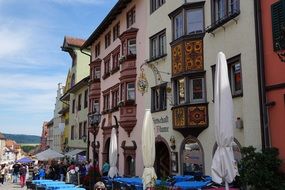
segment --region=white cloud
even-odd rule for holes
[[[54,108],[55,101],[57,88],[57,83],[64,81],[65,76],[58,75],[52,76],[29,75],[25,74],[21,75],[17,74],[16,75],[8,74],[1,74],[0,72],[0,77],[6,80],[0,80],[0,103],[1,111],[7,111],[17,113],[37,113],[52,112]]]
[[[29,33],[23,30],[17,30],[16,28],[9,26],[4,26],[1,24],[2,25],[0,28],[0,58],[3,57],[7,56],[14,55],[23,51],[27,48],[28,42],[30,35]]]
[[[21,89],[32,90],[54,90],[59,82],[64,82],[65,74],[63,75],[50,75],[48,76],[44,75],[30,74],[32,75],[26,74],[4,74],[0,73],[0,75],[1,79],[5,79],[6,80],[0,80],[0,89],[21,90]]]

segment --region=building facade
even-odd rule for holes
[[[86,136],[87,126],[88,102],[87,98],[88,96],[88,92],[89,68],[89,62],[90,57],[80,51],[81,45],[85,42],[84,40],[70,37],[65,37],[63,43],[62,50],[68,53],[71,57],[72,61],[72,65],[68,73],[65,90],[65,93],[61,96],[60,100],[68,106],[63,106],[63,108],[60,112],[65,119],[65,124],[64,135],[66,135],[63,142],[64,146],[64,152],[71,151],[77,149],[81,149],[86,151],[87,145],[83,137]]]
[[[97,28],[86,41],[82,48],[91,48],[90,76],[89,115],[89,130],[93,135],[90,135],[89,157],[99,159],[99,165],[102,166],[103,162],[109,160],[109,151],[111,130],[114,126],[117,130],[118,148],[118,165],[119,175],[126,175],[131,176],[142,175],[143,169],[143,165],[141,151],[141,134],[143,118],[145,111],[144,98],[137,88],[138,76],[141,64],[145,61],[145,44],[146,24],[145,15],[147,14],[145,1],[141,0],[119,0]],[[98,126],[94,121],[94,117],[96,113],[101,113],[101,121]],[[95,154],[93,157],[93,146],[95,149]]]
[[[148,14],[146,47],[147,60],[142,68],[149,86],[145,96],[145,106],[151,108],[154,122],[156,127],[156,171],[160,177],[172,174],[190,174],[194,172],[200,172],[210,175],[212,158],[216,147],[214,131],[214,99],[213,95],[216,58],[219,51],[223,51],[228,59],[228,69],[234,104],[235,125],[234,134],[234,149],[236,161],[241,158],[240,147],[252,145],[260,150],[262,143],[260,117],[258,86],[258,67],[256,47],[255,20],[253,14],[255,7],[255,1],[221,0],[201,1],[197,0],[179,1],[158,1],[153,0],[147,1],[147,10]]]
[[[6,139],[4,135],[0,132],[0,164],[3,160],[4,152],[5,143]]]
[[[48,130],[47,134],[47,138],[46,136],[47,142],[47,148],[49,148],[54,149],[53,145],[54,141],[53,133],[54,129],[53,123],[53,119],[52,119],[48,122],[47,123],[47,132]]]
[[[47,123],[49,122],[43,122],[42,131],[40,142],[40,151],[43,151],[47,149],[48,147],[47,141],[48,135],[48,130]]]
[[[285,122],[284,113],[285,115],[285,109],[284,105],[285,101],[285,77],[284,73],[285,67],[285,0],[269,0],[267,1],[258,1],[259,5],[260,13],[258,22],[259,26],[259,34],[262,41],[259,45],[260,49],[260,78],[262,90],[260,94],[264,95],[262,100],[264,121],[265,128],[264,133],[267,140],[264,144],[267,146],[279,148],[280,158],[282,161],[282,170],[285,171],[285,142],[283,137],[284,133],[283,127]]]
[[[55,102],[55,105],[53,117],[53,134],[52,132],[53,137],[53,141],[52,148],[58,152],[61,152],[61,141],[64,129],[64,121],[60,114],[59,113],[62,109],[63,108],[63,104],[61,100],[60,102],[60,99],[63,94],[63,90],[64,88],[60,82],[58,85],[57,94]]]

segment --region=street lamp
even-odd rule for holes
[[[92,145],[93,151],[93,164],[94,174],[93,178],[95,181],[95,167],[96,163],[95,161],[96,145],[96,134],[97,136],[96,132],[98,128],[99,124],[101,121],[101,114],[99,112],[95,112],[97,113],[91,114],[89,116],[89,122],[93,129],[94,140],[92,144],[93,146]]]

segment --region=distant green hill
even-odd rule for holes
[[[3,133],[3,135],[4,135],[6,139],[10,139],[15,141],[19,144],[39,144],[40,142],[40,136],[32,135],[15,134],[7,134]]]

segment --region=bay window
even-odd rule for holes
[[[169,15],[172,20],[173,36],[173,40],[175,40],[179,38],[184,35],[188,35],[199,34],[204,33],[204,2],[198,2],[200,3],[187,4],[187,3],[183,5],[179,8],[171,13]]]
[[[136,55],[136,39],[129,39],[128,42],[128,50],[127,54],[130,55]]]

